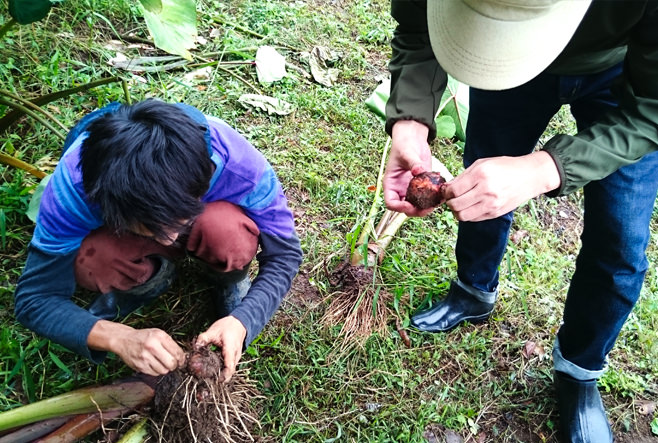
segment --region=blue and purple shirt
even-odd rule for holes
[[[80,149],[86,133],[81,131],[68,145],[42,196],[38,217],[25,268],[16,288],[15,299],[15,310],[17,318],[24,326],[96,362],[102,361],[104,353],[89,349],[86,342],[90,330],[99,319],[74,303],[71,298],[75,290],[74,259],[83,240],[91,231],[103,225],[101,210],[89,202],[84,191],[79,163]],[[235,130],[217,118],[206,116],[209,154],[216,168],[208,190],[202,198],[203,202],[227,201],[240,206],[260,229],[259,272],[243,302],[231,314],[243,323],[247,331],[245,345],[253,341],[271,317],[288,291],[302,259],[301,247],[295,231],[293,215],[289,208],[280,183],[271,166],[260,152]]]

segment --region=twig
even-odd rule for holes
[[[213,17],[212,19],[215,23],[226,25],[257,38],[266,40],[267,36],[258,33],[238,24],[228,21],[220,17]],[[302,52],[302,50],[283,43],[278,43],[283,47],[296,52]]]
[[[33,118],[41,123],[49,129],[58,137],[63,141],[67,138],[56,129],[46,120],[38,114],[29,108],[18,103],[15,103],[0,96],[0,103],[20,111],[25,114]]]
[[[224,68],[218,64],[217,67],[218,69],[223,71],[233,76],[237,79],[241,81],[258,93],[262,95],[262,92],[255,86],[250,83],[245,79],[231,71],[231,70]]]
[[[55,123],[59,125],[64,131],[68,132],[69,129],[62,123],[53,115],[49,112],[28,100],[24,99],[8,90],[0,89],[0,93],[20,102],[20,103],[26,107],[42,113],[51,120]]]

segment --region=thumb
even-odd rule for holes
[[[197,349],[204,347],[208,344],[208,341],[204,333],[198,335],[194,343],[194,348]]]
[[[414,176],[416,176],[424,172],[426,172],[426,169],[422,163],[418,162],[419,163],[415,163],[410,170],[411,174]]]

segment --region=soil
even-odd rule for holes
[[[237,443],[254,441],[252,432],[257,424],[258,411],[252,410],[251,401],[258,393],[245,377],[239,373],[235,374],[228,383],[222,381],[221,371],[223,364],[221,352],[203,348],[189,353],[187,367],[169,373],[158,380],[152,410],[150,415],[158,428],[158,441],[170,443],[210,442],[233,442]]]

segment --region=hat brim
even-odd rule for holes
[[[428,26],[432,48],[436,58],[443,69],[460,82],[479,89],[498,90],[513,88],[525,83],[535,77],[550,65],[566,46],[577,28],[590,5],[591,0],[571,0],[557,2],[548,13],[528,20],[500,20],[482,15],[470,7],[462,0],[428,0],[427,4]]]

